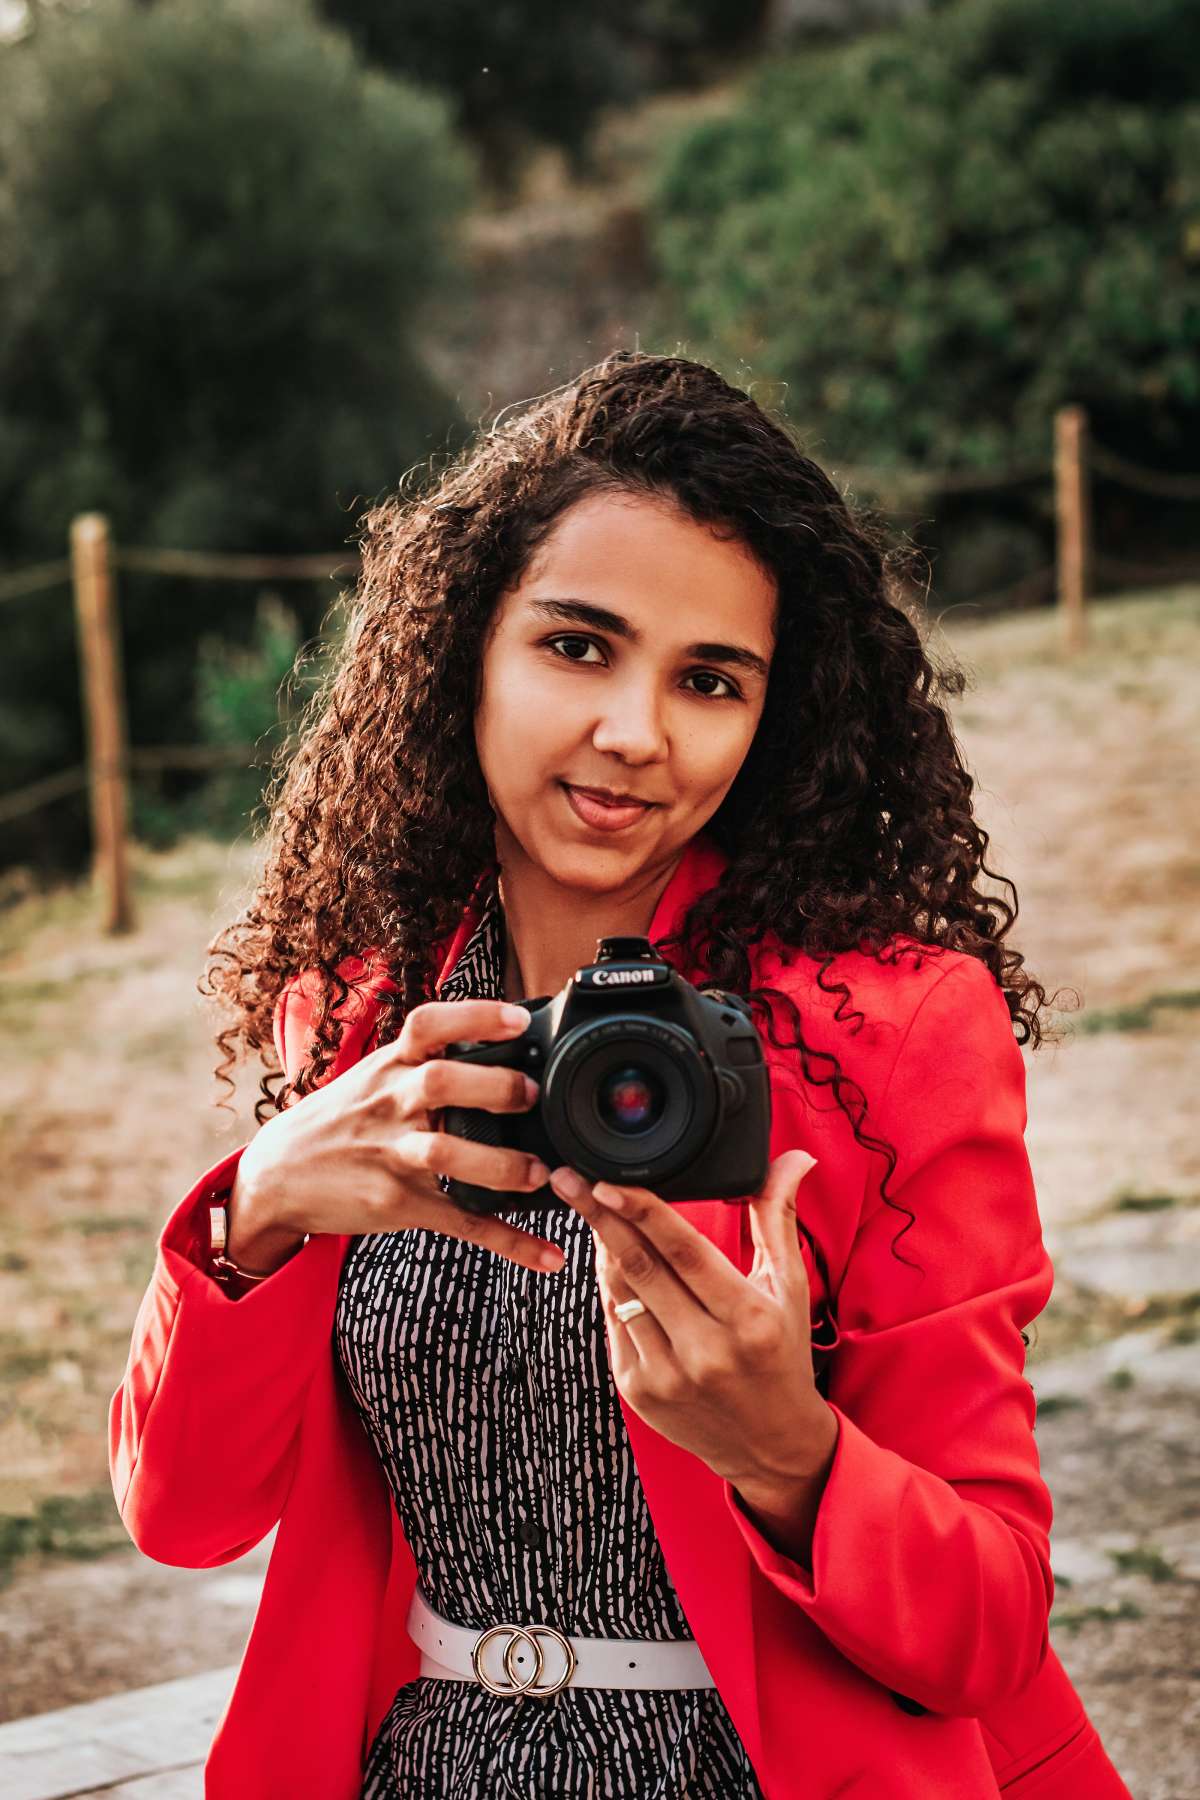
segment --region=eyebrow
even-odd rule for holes
[[[620,614],[575,598],[542,598],[525,602],[532,613],[549,619],[591,626],[636,644],[642,642],[642,633]],[[684,656],[738,668],[767,680],[770,668],[765,660],[747,647],[713,642],[696,642],[684,647]]]

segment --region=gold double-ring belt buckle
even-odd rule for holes
[[[476,1640],[471,1652],[472,1667],[481,1685],[491,1693],[508,1697],[524,1694],[546,1697],[558,1692],[570,1681],[576,1667],[577,1659],[569,1640],[555,1628],[545,1625],[522,1627],[514,1624],[502,1623],[485,1629]],[[505,1632],[512,1634],[503,1654],[503,1663],[511,1685],[505,1685],[492,1679],[483,1669],[483,1653],[491,1638]],[[545,1661],[539,1637],[551,1638],[560,1648],[563,1658],[563,1672],[555,1681],[543,1686],[537,1686]],[[523,1643],[532,1650],[534,1667],[530,1673],[522,1677],[514,1670],[513,1657]]]

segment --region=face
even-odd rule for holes
[[[521,580],[498,603],[484,657],[474,729],[478,754],[497,816],[497,848],[504,862],[522,854],[563,884],[598,893],[615,889],[680,852],[717,810],[747,754],[763,709],[774,640],[776,584],[741,544],[722,540],[659,500],[597,492],[578,502],[561,516]],[[604,789],[651,804],[599,810],[567,794],[569,786]]]

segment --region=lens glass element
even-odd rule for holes
[[[602,1121],[610,1129],[624,1136],[637,1135],[653,1127],[663,1116],[666,1096],[663,1084],[648,1068],[630,1064],[609,1071],[598,1083],[596,1091],[597,1110]]]

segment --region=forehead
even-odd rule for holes
[[[718,537],[711,527],[694,521],[665,502],[634,495],[604,493],[585,496],[558,519],[509,598],[511,606],[543,594],[570,595],[628,613],[646,628],[676,626],[680,635],[695,636],[702,618],[706,635],[714,635],[717,627],[769,644],[773,631],[777,584],[741,541]]]

